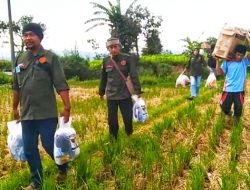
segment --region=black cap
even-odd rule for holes
[[[36,34],[40,39],[41,40],[42,40],[44,35],[43,34],[43,30],[40,24],[34,23],[29,23],[27,24],[23,27],[22,34],[26,34],[25,33],[30,31]]]

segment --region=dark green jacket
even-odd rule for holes
[[[206,61],[205,61],[203,56],[199,54],[197,55],[192,55],[190,58],[188,63],[186,67],[190,72],[190,75],[193,76],[201,76],[202,74],[202,67],[206,67],[207,66]]]
[[[125,99],[131,97],[131,96],[126,86],[125,82],[122,78],[119,73],[113,65],[113,64],[110,59],[110,57],[107,57],[103,59],[101,78],[99,89],[99,95],[104,96],[102,95],[106,94],[108,100],[118,100]],[[125,77],[130,76],[134,85],[135,93],[137,94],[141,94],[141,86],[140,84],[136,66],[136,61],[130,56],[129,55],[120,53],[114,59],[121,71],[125,76]]]
[[[19,93],[20,98],[20,102],[21,120],[32,120],[45,119],[49,118],[58,117],[57,111],[56,100],[54,89],[55,88],[57,92],[65,90],[69,90],[63,70],[58,58],[55,54],[50,51],[46,50],[41,47],[40,51],[36,56],[32,54],[32,52],[28,51],[22,54],[17,58],[15,66],[13,85],[13,89]]]

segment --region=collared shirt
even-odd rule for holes
[[[110,59],[110,57],[108,57],[103,60],[102,73],[101,80],[99,88],[99,94],[102,95],[106,94],[108,100],[119,100],[128,98],[131,96],[124,81],[117,70],[116,69]],[[135,92],[137,94],[141,94],[141,88],[135,62],[130,55],[119,53],[114,59],[114,60],[121,71],[124,75],[125,77],[130,76],[134,86]]]
[[[203,56],[199,54],[200,55],[192,55],[190,58],[190,59],[186,68],[189,70],[190,70],[190,75],[193,76],[201,76],[202,74],[202,67],[206,67],[207,66]]]
[[[36,56],[32,52],[28,51],[20,55],[17,60],[15,66],[13,85],[13,89],[19,93],[20,98],[20,102],[21,120],[34,120],[45,119],[49,118],[58,117],[57,112],[56,99],[54,89],[55,88],[57,92],[66,90],[70,90],[69,89],[62,67],[57,56],[53,53],[40,47],[41,48]]]
[[[230,92],[240,92],[244,91],[244,86],[246,81],[247,73],[247,67],[249,63],[249,61],[247,57],[244,57],[240,62],[232,61],[225,61],[222,63],[221,68],[225,74],[226,76],[226,78],[224,84],[223,91]]]

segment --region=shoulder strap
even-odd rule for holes
[[[116,63],[111,56],[110,59],[112,63],[122,78],[126,83],[127,80],[126,78],[119,68]]]

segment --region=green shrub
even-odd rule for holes
[[[0,71],[6,71],[7,69],[7,71],[11,70],[11,68],[12,66],[10,61],[4,60],[0,60]]]
[[[0,84],[5,84],[12,83],[12,77],[1,72],[0,73]]]

